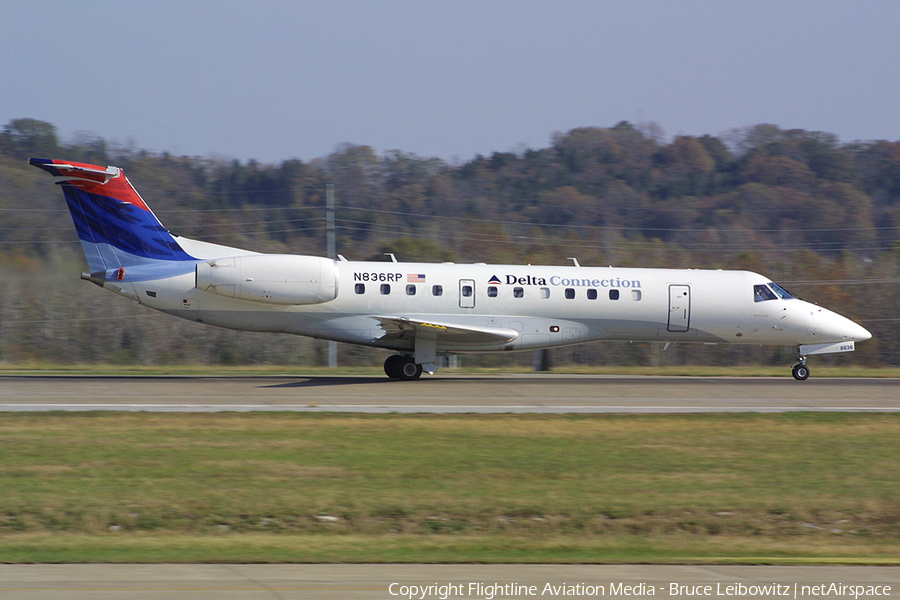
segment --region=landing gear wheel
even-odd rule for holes
[[[392,355],[385,360],[384,365],[385,374],[392,379],[398,379],[407,381],[417,379],[420,377],[423,371],[422,366],[414,363],[414,358],[400,355]]]
[[[809,367],[805,364],[795,364],[792,369],[792,374],[795,379],[799,381],[803,381],[807,379],[810,375],[810,371]]]
[[[406,381],[418,379],[421,375],[423,370],[421,365],[416,364],[411,357],[404,357],[400,367],[400,379]]]
[[[386,375],[390,378],[395,379],[399,379],[402,377],[401,368],[401,364],[404,360],[404,357],[400,355],[392,355],[387,358],[384,363],[384,370]]]

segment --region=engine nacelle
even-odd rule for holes
[[[337,275],[334,261],[327,258],[295,255],[248,255],[215,259],[197,264],[195,283],[197,289],[236,299],[284,305],[307,305],[331,301],[337,297]]]

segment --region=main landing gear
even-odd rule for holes
[[[421,376],[423,370],[422,366],[415,363],[413,358],[409,356],[393,355],[384,360],[384,370],[387,376],[393,379],[398,379],[407,381],[417,379]]]
[[[806,363],[807,363],[807,356],[798,353],[798,362],[792,366],[792,374],[795,379],[799,381],[805,381],[810,375],[810,370]]]

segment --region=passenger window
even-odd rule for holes
[[[572,288],[566,288],[565,291],[565,298],[568,299],[574,299],[575,297],[575,290]]]
[[[487,289],[487,293],[488,297],[497,297],[498,295],[498,288],[495,286],[489,286]]]
[[[465,297],[471,297],[473,294],[473,287],[469,285],[463,285],[461,289],[462,296]]]
[[[355,293],[358,294],[364,294],[365,292],[365,284],[361,283],[357,283],[356,285],[355,283]]]
[[[412,296],[416,295],[416,290],[417,292],[416,286],[412,284],[410,284],[406,286],[406,294],[410,296]]]
[[[632,290],[631,294],[632,296],[632,300],[635,301],[640,301],[642,298],[642,292],[639,290]]]
[[[524,296],[524,289],[521,287],[515,287],[513,290],[513,294],[514,298],[523,298]]]
[[[587,298],[590,300],[596,300],[598,296],[598,293],[596,289],[588,289],[587,292]]]
[[[543,299],[548,299],[550,296],[550,289],[546,287],[542,287],[541,289],[540,287],[540,298]]]
[[[432,289],[433,295],[436,296],[441,296],[443,292],[443,289],[441,285],[434,285]]]
[[[609,299],[612,300],[619,300],[620,296],[620,293],[618,289],[611,289],[609,292]]]
[[[760,284],[754,286],[754,301],[759,302],[771,300],[774,300],[778,297],[765,285]]]
[[[389,295],[391,292],[391,288],[390,284],[381,284],[380,289],[380,293],[383,295]]]

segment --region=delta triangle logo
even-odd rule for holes
[[[488,284],[489,285],[497,285],[501,284],[501,280],[495,275],[489,279]]]

